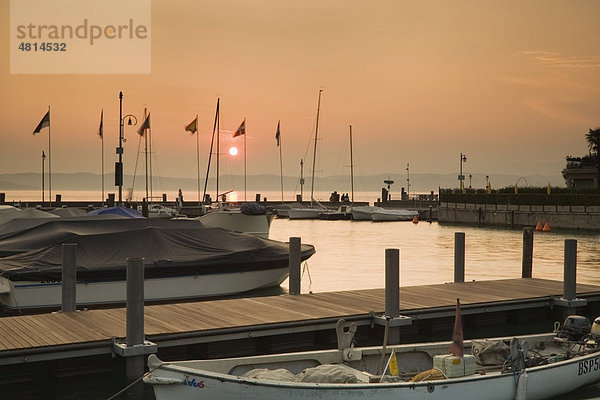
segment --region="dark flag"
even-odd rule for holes
[[[103,109],[101,112],[101,118],[99,128],[98,135],[99,133],[100,138],[103,138]]]
[[[452,337],[452,343],[450,349],[450,353],[458,357],[463,357],[464,353],[463,340],[463,333],[461,312],[461,308],[459,299],[457,297],[455,320],[454,327]]]
[[[278,121],[278,124],[276,134],[275,136],[278,148],[280,145],[280,121]]]
[[[185,131],[189,131],[193,134],[197,132],[197,116],[195,119],[186,126],[185,127]]]
[[[235,137],[240,136],[245,134],[245,118],[237,130],[233,135],[233,137]]]
[[[150,128],[150,114],[149,112],[145,120],[138,130],[138,134],[141,136],[145,136],[144,135],[145,130]]]
[[[33,135],[37,134],[35,133],[40,133],[41,129],[45,128],[50,126],[50,111],[48,111],[44,116],[33,132]]]

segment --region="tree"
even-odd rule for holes
[[[594,129],[590,128],[588,133],[586,135],[586,140],[588,144],[588,148],[590,152],[594,154],[596,159],[597,177],[596,188],[600,188],[600,127]]]
[[[590,152],[595,154],[598,156],[600,152],[600,127],[599,127],[595,129],[590,128],[588,133],[584,136],[586,136],[586,140],[588,144],[588,148]]]

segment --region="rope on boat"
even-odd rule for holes
[[[159,367],[157,367],[151,369],[140,377],[134,381],[132,382],[124,388],[107,399],[108,400],[112,400],[119,396],[126,391],[138,383],[145,377]]]
[[[308,287],[309,293],[312,293],[312,280],[309,269],[308,262],[304,260],[302,268],[301,281],[304,274],[305,270],[306,271],[309,281],[309,289]]]

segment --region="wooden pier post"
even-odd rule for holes
[[[534,231],[532,227],[524,227],[523,230],[523,245],[522,268],[522,278],[532,278],[533,247],[533,233]]]
[[[387,318],[393,319],[399,317],[400,313],[399,289],[399,249],[385,249],[385,314]],[[389,320],[386,324],[387,336],[386,344],[400,344],[400,331],[399,327],[389,327]]]
[[[289,246],[289,295],[299,295],[301,292],[301,238],[297,237],[290,237]]]
[[[454,283],[464,282],[465,274],[465,232],[455,232],[455,240],[454,263]]]
[[[74,243],[62,243],[62,305],[61,312],[70,312],[76,310],[76,253],[77,245]]]
[[[144,268],[142,259],[138,258],[127,258],[126,319],[126,345],[128,348],[144,344]],[[145,366],[145,354],[130,356],[126,358],[126,374],[128,382],[132,382],[141,377],[144,372]],[[132,389],[134,394],[144,389],[140,381]]]
[[[577,240],[571,239],[565,239],[564,256],[564,268],[563,291],[563,298],[567,300],[576,300],[576,277],[577,255]]]

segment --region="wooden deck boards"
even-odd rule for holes
[[[145,330],[147,337],[179,333],[240,327],[258,327],[270,324],[345,317],[352,315],[367,315],[370,311],[381,312],[385,309],[385,289],[368,289],[363,290],[308,294],[297,296],[277,296],[218,300],[188,303],[145,306]],[[126,310],[121,308],[0,318],[0,352],[11,350],[103,341],[109,341],[114,336],[122,339],[126,333]],[[463,283],[402,287],[400,293],[400,312],[414,311],[453,306],[459,296],[463,305],[479,304],[560,296],[563,289],[562,282],[539,279],[508,279],[504,280],[469,282]],[[578,284],[577,294],[600,293],[600,286]]]

